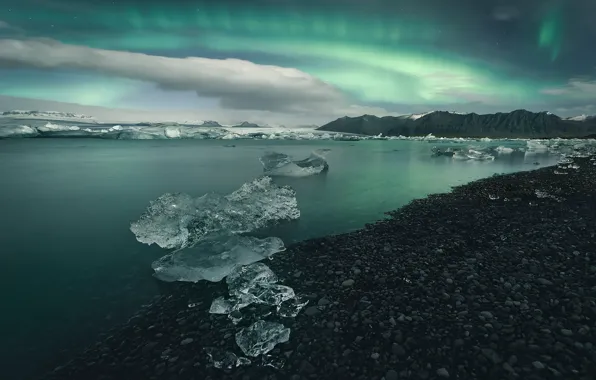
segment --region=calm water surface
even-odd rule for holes
[[[534,169],[536,160],[542,165],[555,164],[558,156],[513,154],[501,156],[490,162],[463,162],[444,157],[432,158],[429,150],[434,144],[411,141],[363,141],[359,142],[293,141],[141,140],[129,141],[50,139],[0,140],[0,255],[2,312],[0,316],[0,364],[3,379],[28,379],[45,367],[96,339],[99,333],[123,321],[158,292],[149,263],[164,254],[161,248],[139,244],[129,230],[130,222],[137,219],[151,200],[166,192],[186,192],[196,196],[209,192],[228,193],[263,173],[258,157],[270,150],[304,158],[316,149],[329,148],[328,159],[330,170],[326,175],[304,178],[275,179],[277,183],[290,185],[296,190],[302,217],[299,222],[277,228],[274,232],[288,243],[309,238],[353,230],[382,217],[384,212],[400,207],[411,200],[432,193],[449,191],[450,187],[497,173]],[[524,146],[523,142],[509,144]]]

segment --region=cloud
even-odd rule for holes
[[[565,85],[561,86],[545,88],[541,92],[546,95],[559,96],[565,96],[579,98],[589,97],[596,101],[596,79],[590,78],[572,78]]]
[[[8,23],[4,21],[0,20],[0,29],[10,29],[11,27],[12,26]]]
[[[219,99],[222,107],[232,109],[244,109],[292,113],[309,112],[329,112],[330,108],[350,107],[343,93],[333,86],[296,69],[269,65],[261,65],[238,59],[212,59],[195,57],[175,58],[120,51],[107,50],[71,45],[48,39],[22,40],[12,39],[0,39],[0,67],[12,67],[46,69],[69,69],[90,71],[105,75],[133,79],[157,84],[160,88],[169,90],[194,91],[199,95]]]

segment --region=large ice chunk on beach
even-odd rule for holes
[[[161,280],[169,282],[177,281],[196,282],[203,280],[215,282],[221,281],[225,277],[238,265],[246,265],[259,261],[285,249],[283,241],[275,236],[262,239],[254,237],[224,235],[206,238],[192,246],[180,249],[153,262],[152,267],[155,272],[155,276]],[[269,295],[263,294],[258,297],[264,297]]]
[[[147,244],[156,244],[163,248],[179,248],[189,246],[212,234],[233,234],[249,232],[283,220],[294,220],[300,217],[295,191],[287,186],[276,186],[270,177],[261,177],[245,184],[231,194],[225,195],[210,193],[198,198],[193,198],[189,195],[180,193],[172,194],[168,193],[163,195],[151,202],[148,208],[138,221],[132,223],[130,228],[139,242]]]
[[[271,176],[303,177],[322,173],[328,170],[329,166],[324,156],[325,150],[318,150],[312,152],[310,156],[305,159],[299,160],[294,160],[289,156],[283,153],[271,152],[267,153],[260,158],[265,174]]]
[[[240,347],[244,354],[251,357],[255,357],[259,355],[264,354],[272,350],[277,344],[289,341],[290,329],[283,326],[282,324],[268,321],[259,320],[247,328],[241,330],[235,336],[237,345]]]
[[[210,313],[219,314],[228,314],[242,309],[252,304],[257,304],[277,307],[278,311],[283,308],[284,312],[282,316],[295,316],[307,302],[299,301],[292,303],[290,301],[296,299],[296,295],[293,289],[284,285],[277,284],[278,279],[274,272],[265,264],[259,262],[248,265],[239,265],[233,268],[227,277],[226,281],[230,298],[226,299],[219,297],[213,301],[210,309]]]

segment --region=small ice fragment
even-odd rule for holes
[[[563,198],[552,195],[544,191],[540,190],[536,190],[535,193],[537,197],[538,198],[543,199],[548,198],[546,199],[551,199],[561,202],[564,200]]]
[[[507,147],[502,146],[498,146],[495,150],[498,154],[511,154],[514,150],[514,149]]]
[[[277,311],[278,315],[282,317],[291,318],[296,317],[303,307],[309,303],[309,300],[304,300],[304,302],[301,298],[297,297],[292,299],[287,300],[281,303],[277,307]]]
[[[498,200],[499,198],[499,196],[490,194],[489,197],[490,200]]]
[[[257,298],[259,303],[275,306],[280,304],[285,301],[296,297],[293,289],[287,286],[275,284],[267,284],[265,285],[257,286],[252,292]]]
[[[236,266],[225,279],[228,286],[231,297],[232,295],[238,296],[249,293],[252,289],[258,285],[271,284],[277,283],[278,279],[274,272],[269,267],[262,263],[255,263],[251,265]]]
[[[215,368],[222,369],[231,369],[241,365],[247,365],[251,364],[250,359],[243,357],[239,357],[233,353],[228,351],[224,351],[216,348],[211,347],[207,347],[205,350],[208,356],[210,362]]]
[[[236,342],[245,355],[253,357],[269,352],[279,343],[283,343],[289,341],[290,329],[283,326],[282,324],[278,323],[259,320],[247,328],[243,329],[236,334]]]
[[[285,364],[285,359],[279,357],[275,357],[271,355],[265,355],[263,356],[262,357],[262,365],[271,367],[275,369],[282,369]]]
[[[228,314],[232,312],[233,310],[233,303],[227,300],[222,297],[217,297],[219,298],[214,299],[209,310],[209,313],[214,314]]]
[[[196,303],[190,303],[188,304],[188,308],[193,308],[199,306],[201,303],[202,305],[202,302],[198,302]]]

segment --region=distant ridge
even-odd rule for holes
[[[73,113],[67,112],[47,111],[25,110],[12,110],[0,112],[0,117],[16,118],[23,119],[35,119],[80,121],[88,123],[96,123],[96,121],[93,117],[80,114]]]
[[[438,137],[466,137],[479,138],[483,137],[498,138],[525,138],[586,137],[596,134],[596,118],[592,117],[569,118],[563,119],[549,112],[532,112],[520,109],[507,113],[498,113],[481,115],[474,113],[463,114],[444,111],[434,111],[423,114],[379,117],[372,115],[365,115],[357,117],[343,117],[322,126],[317,130],[367,135],[404,136],[421,136],[432,134]]]
[[[262,128],[262,126],[258,125],[258,124],[245,121],[237,125],[232,126],[234,127],[241,128]]]

